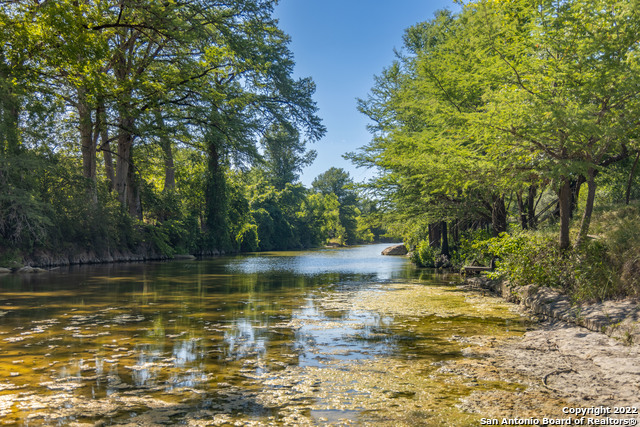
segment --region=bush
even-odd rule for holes
[[[616,276],[620,279],[617,284],[620,288],[620,292],[625,295],[640,296],[640,226],[640,207],[636,204],[619,207],[607,207],[606,211],[594,217],[592,230],[607,247],[608,261],[616,271]]]
[[[451,252],[451,262],[454,267],[458,269],[466,265],[489,265],[493,256],[486,243],[491,239],[491,233],[483,229],[464,232],[457,246]]]
[[[20,253],[17,249],[5,249],[0,251],[0,267],[7,268],[18,268],[22,266],[22,257]]]
[[[578,301],[591,300],[602,300],[621,296],[625,294],[624,290],[621,286],[620,277],[617,269],[611,261],[609,251],[605,243],[600,241],[590,241],[579,250],[572,253],[572,259],[574,270],[574,280],[573,287],[569,292],[573,299]]]
[[[250,223],[245,223],[238,233],[235,238],[236,242],[236,246],[240,251],[245,252],[253,252],[258,250],[260,242],[258,238],[258,225]]]
[[[622,288],[615,266],[610,260],[609,249],[603,241],[589,241],[578,250],[561,251],[555,238],[542,232],[521,232],[512,236],[502,233],[499,237],[476,243],[478,245],[486,245],[487,250],[498,258],[496,270],[488,275],[493,278],[505,278],[511,286],[533,285],[557,288],[569,295],[575,301],[597,301],[624,295],[626,291]]]
[[[145,224],[142,225],[145,237],[145,241],[151,245],[152,249],[156,252],[170,257],[175,254],[175,249],[171,245],[170,239],[168,234],[168,230],[166,228]]]
[[[498,237],[482,242],[486,247],[488,252],[493,256],[497,257],[496,271],[489,275],[494,278],[501,277],[507,279],[511,286],[519,286],[532,284],[560,288],[565,291],[569,291],[572,286],[572,267],[570,258],[560,250],[556,241],[551,237],[541,233],[529,232],[522,232],[512,236],[502,233]]]
[[[411,255],[411,261],[418,266],[422,267],[433,268],[436,266],[436,258],[439,254],[438,249],[430,246],[428,241],[420,241],[416,246],[414,250]]]

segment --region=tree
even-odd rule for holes
[[[357,235],[357,218],[360,212],[356,205],[357,201],[357,195],[353,189],[353,182],[348,173],[341,168],[333,167],[315,178],[312,183],[313,190],[325,196],[335,195],[339,204],[339,209],[338,207],[340,228],[344,230],[338,233],[336,237],[341,241],[340,243],[351,245],[356,243]]]
[[[386,173],[373,184],[394,194],[395,208],[432,218],[440,216],[439,212],[471,212],[489,212],[495,233],[506,229],[505,195],[527,191],[532,195],[540,185],[554,185],[560,200],[560,221],[559,246],[564,249],[569,247],[569,223],[573,197],[572,182],[587,181],[589,189],[578,244],[587,233],[595,195],[595,178],[599,170],[626,156],[638,126],[628,113],[638,107],[637,55],[638,11],[624,2],[602,0],[596,4],[580,0],[561,2],[523,0],[508,2],[479,1],[467,4],[459,14],[440,13],[431,21],[414,26],[405,34],[405,46],[410,54],[399,58],[377,81],[370,98],[359,103],[360,109],[372,119],[373,141],[359,153],[351,156],[359,164],[380,166]],[[532,207],[532,197],[528,197],[527,206]]]
[[[265,172],[268,179],[276,189],[281,190],[285,188],[286,184],[294,184],[298,179],[300,173],[304,167],[310,165],[315,159],[317,154],[314,150],[306,151],[305,142],[300,140],[300,137],[297,131],[293,129],[288,129],[282,125],[276,125],[268,131],[262,140],[262,145],[264,150]]]
[[[495,162],[502,161],[511,177],[525,164],[539,176],[557,183],[560,206],[560,248],[569,248],[570,188],[571,180],[584,175],[588,186],[586,204],[577,244],[581,243],[587,234],[595,196],[595,178],[598,170],[626,156],[630,142],[635,136],[637,123],[630,118],[638,107],[638,33],[640,18],[637,10],[626,2],[607,1],[590,2],[575,0],[570,2],[539,2],[534,9],[529,2],[494,3],[479,2],[468,7],[466,12],[482,23],[476,28],[479,44],[485,54],[478,62],[505,77],[499,86],[487,75],[476,74],[488,89],[485,95],[486,106],[473,113],[476,124],[476,135],[482,132],[485,137],[477,139]]]
[[[458,72],[468,77],[469,65],[457,67],[451,61],[443,59],[443,53],[468,58],[472,53],[467,41],[458,37],[463,28],[461,22],[448,11],[437,12],[433,20],[415,25],[407,30],[404,37],[407,54],[399,54],[397,60],[378,76],[368,98],[358,100],[358,109],[371,119],[372,141],[357,153],[351,153],[347,156],[359,166],[376,167],[382,171],[381,175],[370,183],[369,188],[387,199],[387,216],[406,237],[417,232],[427,239],[428,229],[441,228],[443,222],[451,221],[469,228],[490,223],[496,234],[506,229],[506,213],[504,207],[504,189],[500,184],[498,169],[480,151],[475,149],[467,129],[470,125],[467,114],[482,102],[482,90],[471,81],[454,78]],[[429,239],[435,245],[440,246],[440,240]]]

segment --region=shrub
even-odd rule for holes
[[[573,286],[569,293],[576,301],[593,300],[602,300],[619,296],[624,294],[617,270],[611,261],[609,251],[604,242],[598,241],[590,241],[579,250],[572,253],[572,258],[574,277],[574,281]]]
[[[511,286],[533,285],[557,288],[568,294],[574,301],[601,300],[623,295],[626,293],[621,284],[617,270],[610,259],[609,249],[603,241],[589,241],[579,249],[561,251],[556,240],[543,232],[521,232],[511,236],[503,233],[499,237],[476,243],[486,245],[488,251],[498,257],[496,272],[488,273],[491,278],[505,278]]]
[[[620,278],[616,284],[620,293],[624,295],[640,296],[640,226],[640,207],[636,204],[613,208],[608,206],[605,211],[595,217],[592,230],[606,246],[608,256],[607,261],[616,271],[616,278]]]
[[[416,246],[411,256],[411,261],[418,266],[422,267],[433,268],[435,267],[436,257],[438,254],[438,249],[430,246],[428,241],[420,241]]]
[[[567,253],[561,251],[556,241],[550,237],[540,233],[522,232],[512,236],[502,232],[499,237],[493,238],[478,244],[485,244],[488,252],[497,258],[496,271],[489,275],[494,278],[501,277],[507,279],[511,286],[519,286],[532,284],[560,288],[567,291],[572,287],[571,261]]]
[[[452,250],[451,264],[456,268],[460,268],[466,265],[489,265],[493,256],[486,243],[491,239],[491,233],[483,229],[478,230],[473,230],[464,232],[458,243],[457,247]]]

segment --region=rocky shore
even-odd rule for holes
[[[0,265],[0,274],[15,273],[41,273],[53,268],[63,266],[87,264],[96,264],[130,262],[136,262],[155,261],[173,259],[195,259],[197,256],[190,254],[181,254],[167,255],[143,248],[137,251],[107,251],[103,252],[85,251],[72,251],[74,250],[56,252],[48,251],[37,251],[30,255],[24,257],[20,263],[14,263],[9,266]],[[197,254],[200,256],[218,256],[225,255],[225,251],[211,250]]]
[[[609,408],[610,412],[593,418],[597,421],[603,421],[604,417],[640,421],[639,414],[614,414],[615,408],[627,407],[640,409],[640,376],[639,305],[637,300],[610,301],[593,304],[572,305],[566,297],[551,289],[530,287],[510,290],[483,278],[467,279],[464,286],[471,289],[500,291],[513,301],[519,303],[519,309],[539,318],[540,324],[521,338],[511,338],[500,340],[481,338],[469,340],[465,353],[472,357],[441,369],[479,380],[520,382],[527,388],[515,394],[498,390],[475,392],[462,400],[461,409],[480,414],[484,417],[538,417],[542,413],[558,419],[572,418],[565,408],[583,408],[598,407]]]
[[[467,289],[474,290],[488,291],[499,295],[511,302],[517,303],[543,319],[560,320],[572,325],[583,327],[591,331],[603,333],[626,344],[640,344],[640,300],[631,298],[590,303],[573,304],[567,296],[552,288],[531,285],[514,288],[508,287],[505,283],[498,281],[493,281],[481,276],[467,278],[462,286]]]

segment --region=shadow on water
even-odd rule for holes
[[[453,291],[457,277],[414,268],[404,257],[380,257],[384,244],[353,248],[255,254],[203,260],[69,267],[38,275],[9,275],[0,277],[0,394],[0,418],[26,425],[66,424],[73,420],[101,421],[110,424],[129,422],[155,424],[195,421],[219,423],[245,420],[325,424],[341,419],[368,420],[372,413],[394,418],[394,413],[382,413],[376,402],[414,402],[436,363],[462,358],[461,345],[451,336],[518,332],[519,320],[502,309],[468,309],[464,294]],[[415,382],[401,390],[377,385],[391,381],[389,375],[404,375],[408,372],[420,373]],[[379,368],[391,364],[393,370]]]

